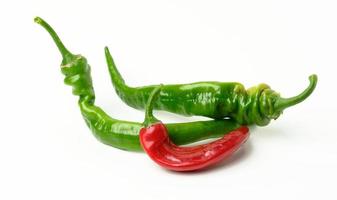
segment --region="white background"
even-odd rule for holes
[[[318,0],[314,1],[307,0],[201,1],[172,0],[74,1],[56,1],[32,0],[28,1],[1,1],[0,6],[0,18],[1,22],[0,41],[1,132],[0,143],[0,199],[206,199],[336,199],[337,171],[337,93],[336,89],[337,47],[337,1]],[[142,122],[143,112],[132,109],[121,102],[113,90],[106,67],[103,48],[108,45],[116,63],[127,83],[133,86],[162,83],[185,83],[210,80],[242,82],[247,88],[263,81],[286,97],[297,94],[307,86],[309,74],[316,73],[320,79],[315,92],[305,102],[285,111],[281,117],[266,127],[252,128],[250,139],[241,150],[228,160],[206,171],[193,173],[174,173],[159,168],[145,154],[123,151],[101,144],[93,137],[83,121],[77,106],[77,98],[71,94],[71,87],[63,85],[63,77],[59,68],[61,58],[56,47],[46,31],[32,21],[35,16],[40,16],[52,25],[72,52],[84,55],[92,66],[92,74],[97,97],[97,104],[115,118]],[[157,111],[156,116],[166,122],[175,122],[200,120],[205,118],[188,118]]]

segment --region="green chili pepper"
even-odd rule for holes
[[[161,89],[160,85],[151,93],[145,111],[144,127],[140,131],[140,142],[144,150],[152,160],[164,168],[175,171],[190,171],[201,170],[217,163],[230,156],[240,148],[245,143],[249,136],[249,130],[245,125],[225,135],[221,138],[210,143],[189,147],[180,147],[175,145],[170,139],[167,133],[167,129],[165,125],[153,115],[153,102],[157,97]]]
[[[255,124],[261,126],[267,125],[272,119],[276,119],[280,116],[284,109],[299,103],[306,99],[314,91],[317,81],[317,76],[312,74],[309,78],[311,84],[300,94],[291,98],[281,98],[279,94],[272,90],[265,84],[260,84],[246,90],[242,84],[234,82],[199,82],[188,84],[164,85],[157,100],[154,105],[155,109],[163,110],[175,113],[189,116],[193,115],[202,116],[218,119],[231,118],[240,124],[247,125]],[[155,85],[140,87],[130,87],[126,85],[122,77],[118,71],[111,55],[107,47],[105,49],[106,58],[112,82],[117,93],[122,100],[128,105],[137,109],[144,109],[148,100],[150,93],[159,85]]]
[[[83,118],[97,139],[104,143],[121,149],[138,151],[142,150],[139,140],[139,134],[140,130],[143,126],[142,123],[124,121],[111,118],[100,108],[94,104],[95,96],[90,71],[90,67],[87,62],[86,58],[80,55],[75,55],[68,51],[59,38],[55,31],[45,21],[38,17],[35,17],[34,21],[44,27],[49,33],[55,42],[63,58],[61,65],[61,71],[65,76],[64,83],[73,87],[73,95],[79,96],[79,105]],[[237,123],[231,120],[211,120],[209,121],[203,121],[184,123],[166,124],[171,140],[178,145],[186,144],[206,139],[220,137],[240,127]]]

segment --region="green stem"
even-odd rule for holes
[[[48,31],[50,35],[54,41],[63,57],[63,62],[68,63],[72,60],[74,59],[74,55],[66,48],[60,39],[57,34],[50,25],[41,18],[40,17],[36,17],[35,16],[34,21],[39,24]]]
[[[279,98],[275,104],[275,110],[282,111],[280,110],[284,110],[284,109],[299,103],[306,99],[307,97],[311,95],[315,88],[317,83],[317,75],[313,74],[314,75],[309,76],[310,85],[300,94],[296,96],[289,98]]]
[[[145,108],[145,119],[143,123],[143,125],[147,127],[156,122],[157,122],[161,121],[159,120],[153,116],[153,108],[155,101],[158,97],[160,93],[162,86],[163,85],[160,85],[153,89],[153,90],[150,95]]]

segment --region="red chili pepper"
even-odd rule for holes
[[[160,122],[156,123],[140,130],[140,141],[143,148],[153,161],[165,168],[176,171],[189,171],[198,170],[212,165],[233,154],[247,139],[249,135],[249,130],[245,125],[225,135],[221,138],[210,143],[191,147],[180,147],[173,144],[169,138],[167,130],[164,124]]]
[[[218,162],[234,153],[247,139],[249,135],[249,130],[245,125],[225,135],[221,138],[210,143],[191,147],[179,147],[170,140],[166,126],[153,116],[153,106],[155,98],[157,98],[159,93],[161,90],[161,86],[159,86],[153,90],[149,97],[146,107],[145,113],[144,128],[141,129],[139,134],[140,142],[144,150],[150,157],[150,158],[163,167],[175,171],[190,171],[202,169]]]

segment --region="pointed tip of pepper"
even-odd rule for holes
[[[108,46],[105,46],[104,49],[105,55],[108,56],[108,54],[111,58],[111,56]]]

